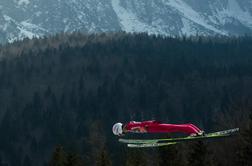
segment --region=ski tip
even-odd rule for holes
[[[240,129],[239,128],[235,128],[230,130],[233,132],[239,132]]]

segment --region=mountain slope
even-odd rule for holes
[[[76,31],[93,32],[116,31],[123,30],[129,32],[147,32],[151,34],[174,35],[183,35],[181,34],[194,35],[198,34],[205,35],[213,35],[217,34],[224,35],[232,35],[251,34],[252,30],[252,2],[249,0],[237,1],[239,0],[207,0],[203,1],[193,0],[151,0],[147,1],[143,0],[55,0],[57,1],[45,0],[41,1],[37,0],[2,0],[0,3],[0,28],[0,42],[9,42],[26,37],[30,38],[40,36],[62,32],[71,32]]]

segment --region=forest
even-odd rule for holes
[[[252,38],[248,36],[238,37],[224,37],[220,36],[210,37],[203,36],[185,37],[169,37],[139,33],[109,33],[87,34],[77,32],[70,34],[63,33],[48,37],[28,39],[0,46],[0,166],[145,166],[252,166]],[[118,137],[113,135],[111,130],[114,123],[121,122],[152,120],[153,119],[168,123],[192,123],[199,126],[206,132],[210,132],[238,127],[240,128],[239,134],[233,137],[215,140],[187,142],[159,148],[131,149],[118,142]],[[169,134],[153,135],[142,135],[130,134],[125,137],[158,137],[165,138],[174,136]]]

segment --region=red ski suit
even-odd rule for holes
[[[135,128],[142,128],[146,129],[147,133],[162,133],[167,132],[165,133],[172,132],[179,132],[189,134],[202,132],[201,131],[199,128],[192,124],[167,124],[161,123],[157,121],[149,121],[137,122],[133,121],[126,124],[125,124],[124,128],[128,131],[134,131]]]

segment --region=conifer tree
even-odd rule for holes
[[[71,153],[67,155],[67,166],[83,166],[83,162],[80,156],[77,154],[76,154]]]
[[[106,142],[105,135],[103,130],[103,126],[101,125],[100,121],[94,121],[90,126],[88,143],[91,148],[90,150],[89,157],[89,163],[96,166],[111,166],[111,161],[108,154],[106,146]]]
[[[252,110],[251,110],[249,118],[249,126],[247,130],[242,134],[242,136],[244,144],[240,151],[238,151],[238,161],[239,165],[244,166],[248,166],[252,165]]]
[[[159,158],[158,156],[158,165],[161,166],[178,166],[182,165],[182,160],[180,156],[179,152],[177,148],[177,145],[173,145],[169,146],[161,147],[158,149]]]
[[[0,155],[0,166],[3,166],[4,165],[2,159],[2,155]]]
[[[108,154],[105,148],[105,146],[100,153],[98,157],[96,162],[96,166],[111,166],[112,164]]]
[[[126,166],[145,166],[146,164],[144,154],[141,150],[135,149],[130,149],[127,151]]]
[[[31,165],[31,160],[28,155],[26,155],[23,161],[23,164],[21,165],[26,166],[31,166],[32,164]]]
[[[188,164],[188,166],[207,166],[211,165],[211,163],[208,157],[209,157],[209,154],[206,144],[203,143],[205,142],[199,141],[197,142],[192,144],[190,148],[193,150],[189,153]]]
[[[62,146],[57,146],[53,154],[52,158],[49,163],[49,166],[67,166],[67,155],[64,150]]]

